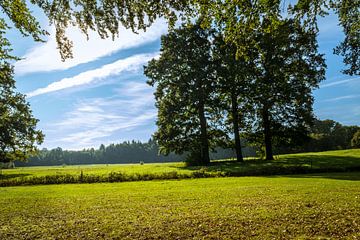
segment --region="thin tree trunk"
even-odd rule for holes
[[[233,128],[235,140],[235,146],[237,161],[240,162],[244,162],[242,153],[240,136],[239,132],[238,113],[238,105],[236,95],[237,94],[231,93],[231,100],[232,114]]]
[[[201,137],[200,135],[201,141],[201,162],[204,164],[208,164],[210,163],[209,148],[208,136],[207,129],[207,121],[206,121],[204,105],[203,101],[200,101],[199,104],[199,113],[200,125]]]
[[[272,144],[271,125],[269,117],[269,111],[267,107],[265,106],[264,105],[263,112],[263,123],[265,143],[266,156],[266,160],[273,160]]]

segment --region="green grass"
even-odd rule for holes
[[[356,171],[360,170],[360,149],[353,149],[351,150],[331,151],[325,152],[282,155],[276,157],[275,161],[253,160],[248,159],[243,163],[226,160],[214,161],[208,166],[187,167],[184,163],[168,163],[146,164],[142,165],[138,164],[92,165],[63,166],[47,167],[24,167],[20,168],[3,170],[3,174],[0,177],[0,186],[32,185],[37,184],[72,183],[81,183],[131,181],[161,179],[173,179],[230,176],[256,176],[286,174],[308,173],[321,172],[333,172]]]
[[[156,164],[142,164],[144,165],[136,164],[111,164],[77,165],[55,166],[24,167],[21,167],[13,169],[4,169],[3,172],[4,178],[6,175],[10,175],[13,177],[38,176],[44,176],[64,174],[79,174],[82,170],[84,174],[90,174],[103,175],[108,174],[112,172],[125,172],[130,174],[137,173],[141,174],[144,173],[159,173],[170,172],[175,170],[184,173],[190,173],[192,170],[182,169],[186,165],[183,163],[158,163]]]
[[[0,239],[169,239],[298,239],[322,239],[327,238],[338,239],[342,238],[353,239],[360,239],[360,171],[349,173],[329,173],[263,177],[219,178],[118,183],[82,184],[39,186],[27,186],[0,188]]]

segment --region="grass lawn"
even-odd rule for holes
[[[360,171],[349,173],[329,173],[264,177],[218,178],[117,183],[26,186],[0,188],[0,239],[153,239],[243,239],[247,238],[268,239],[299,239],[338,238],[360,239]]]
[[[125,174],[121,181],[143,180],[143,175],[152,175],[147,179],[164,179],[185,178],[217,176],[242,176],[267,175],[316,172],[355,171],[360,171],[360,149],[354,149],[350,150],[330,151],[327,152],[294,154],[276,156],[275,161],[253,160],[247,160],[243,163],[239,163],[235,161],[222,160],[218,161],[213,161],[210,166],[188,167],[183,163],[168,163],[146,164],[142,165],[138,164],[88,165],[64,166],[24,167],[13,169],[5,169],[0,177],[0,186],[10,186],[28,184],[36,184],[50,180],[42,179],[32,182],[27,179],[49,176],[60,175],[73,175],[78,179],[80,174],[96,176],[101,176],[101,180],[93,180],[93,178],[86,182],[107,182],[107,176],[112,172]],[[59,182],[81,182],[77,180],[59,180]],[[11,185],[5,182],[5,181],[12,181]],[[170,173],[176,173],[175,175]]]

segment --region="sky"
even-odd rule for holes
[[[39,120],[38,127],[45,135],[45,141],[40,147],[52,148],[59,147],[66,149],[80,149],[93,147],[97,148],[101,144],[108,144],[131,140],[147,141],[157,128],[155,124],[157,113],[154,103],[153,88],[146,84],[146,78],[143,74],[143,67],[150,60],[159,56],[160,44],[160,36],[167,33],[167,26],[165,21],[160,19],[145,32],[135,34],[128,30],[121,28],[119,38],[114,40],[108,39],[100,39],[95,32],[91,32],[89,41],[75,28],[68,29],[67,34],[74,43],[74,58],[62,62],[56,46],[53,28],[47,24],[45,17],[35,11],[43,27],[51,33],[46,43],[36,43],[30,38],[23,37],[14,29],[9,32],[8,36],[14,48],[14,54],[23,58],[15,64],[15,78],[17,82],[17,91],[26,94],[34,115]],[[345,125],[360,125],[360,77],[348,76],[341,73],[343,67],[342,58],[333,54],[333,49],[344,37],[334,14],[320,20],[320,33],[318,37],[320,52],[325,54],[327,66],[326,80],[321,83],[320,88],[314,91],[314,110],[317,117],[321,119],[333,119]]]

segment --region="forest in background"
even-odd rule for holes
[[[167,156],[159,154],[159,146],[152,138],[148,142],[132,141],[127,141],[120,143],[106,146],[102,144],[98,149],[91,148],[77,151],[65,150],[59,147],[51,150],[45,149],[40,150],[37,155],[29,158],[27,162],[16,162],[16,166],[43,166],[66,165],[97,164],[116,164],[139,163],[174,162],[185,161],[185,156],[172,153]],[[333,150],[347,149],[352,148],[351,142],[356,132],[360,130],[360,126],[345,126],[333,120],[316,120],[312,128],[305,144],[291,147],[284,147],[284,145],[274,145],[274,153],[279,154],[305,152],[315,152]],[[237,153],[232,149],[217,148],[209,154],[211,159],[224,159],[235,158]],[[244,143],[242,150],[245,158],[257,156],[261,157],[261,150]]]

